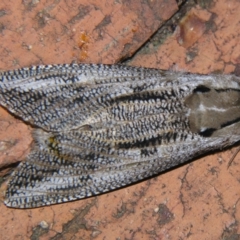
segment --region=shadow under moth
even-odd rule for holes
[[[21,163],[13,173],[9,181],[6,196],[5,204],[10,207],[23,208],[31,208],[75,200],[103,193],[144,179],[181,164],[207,152],[229,146],[240,140],[240,77],[232,75],[201,75],[125,66],[121,65],[68,64],[58,65],[38,66],[0,73],[0,104],[6,108],[12,113],[36,128],[33,133],[34,143],[31,151],[26,160]]]

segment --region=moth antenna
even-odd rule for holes
[[[229,169],[229,168],[237,155],[240,151],[240,147],[237,148],[237,149],[230,159],[227,166],[227,169]]]

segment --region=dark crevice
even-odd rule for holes
[[[199,132],[199,135],[203,137],[211,137],[211,135],[218,129],[212,128],[208,128],[204,130]]]
[[[211,91],[211,89],[203,85],[198,86],[196,89],[195,88],[193,92],[196,93],[200,92],[203,93]]]
[[[154,47],[161,45],[166,39],[166,38],[174,33],[175,29],[179,22],[193,6],[197,5],[196,4],[194,0],[179,0],[178,3],[178,11],[174,12],[176,13],[171,16],[171,18],[164,22],[154,34],[142,45],[130,56],[126,56],[119,60],[119,63],[123,63],[128,64],[133,60],[135,56],[142,52],[147,52]]]
[[[240,92],[240,90],[238,89],[227,88],[223,89],[215,89],[215,91],[219,93],[222,92],[226,92],[231,91]]]
[[[239,122],[240,122],[240,117],[238,118],[237,118],[233,120],[227,122],[221,125],[221,128],[223,128],[236,123]]]

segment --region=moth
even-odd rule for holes
[[[155,175],[210,151],[223,148],[232,145],[240,140],[240,77],[233,75],[202,75],[126,66],[121,65],[66,64],[62,65],[35,66],[0,73],[0,105],[6,108],[13,114],[35,127],[33,134],[34,144],[30,153],[12,174],[8,184],[5,203],[8,207],[23,208],[31,208],[70,201],[92,196],[119,188]]]

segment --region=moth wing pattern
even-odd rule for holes
[[[139,181],[186,162],[193,158],[206,152],[227,146],[239,141],[239,103],[240,95],[239,78],[232,75],[227,75],[223,77],[219,75],[200,75],[124,66],[120,65],[108,65],[68,64],[60,65],[39,66],[1,73],[0,90],[0,104],[25,121],[35,126],[33,135],[35,143],[31,152],[13,173],[9,181],[5,203],[8,207],[25,208],[30,208],[70,201],[100,194]]]
[[[100,108],[105,108],[107,103],[111,102],[115,97],[130,93],[129,82],[137,84],[137,80],[143,81],[147,77],[156,77],[160,72],[156,70],[155,72],[144,70],[140,68],[133,68],[122,65],[117,66],[115,65],[107,66],[109,65],[80,64],[82,65],[75,64],[67,65],[62,65],[34,66],[30,68],[24,68],[0,73],[1,79],[1,92],[0,99],[1,105],[6,107],[9,111],[20,117],[24,120],[44,129],[48,131],[60,131],[69,129],[87,124],[87,120],[94,114],[101,111]]]

